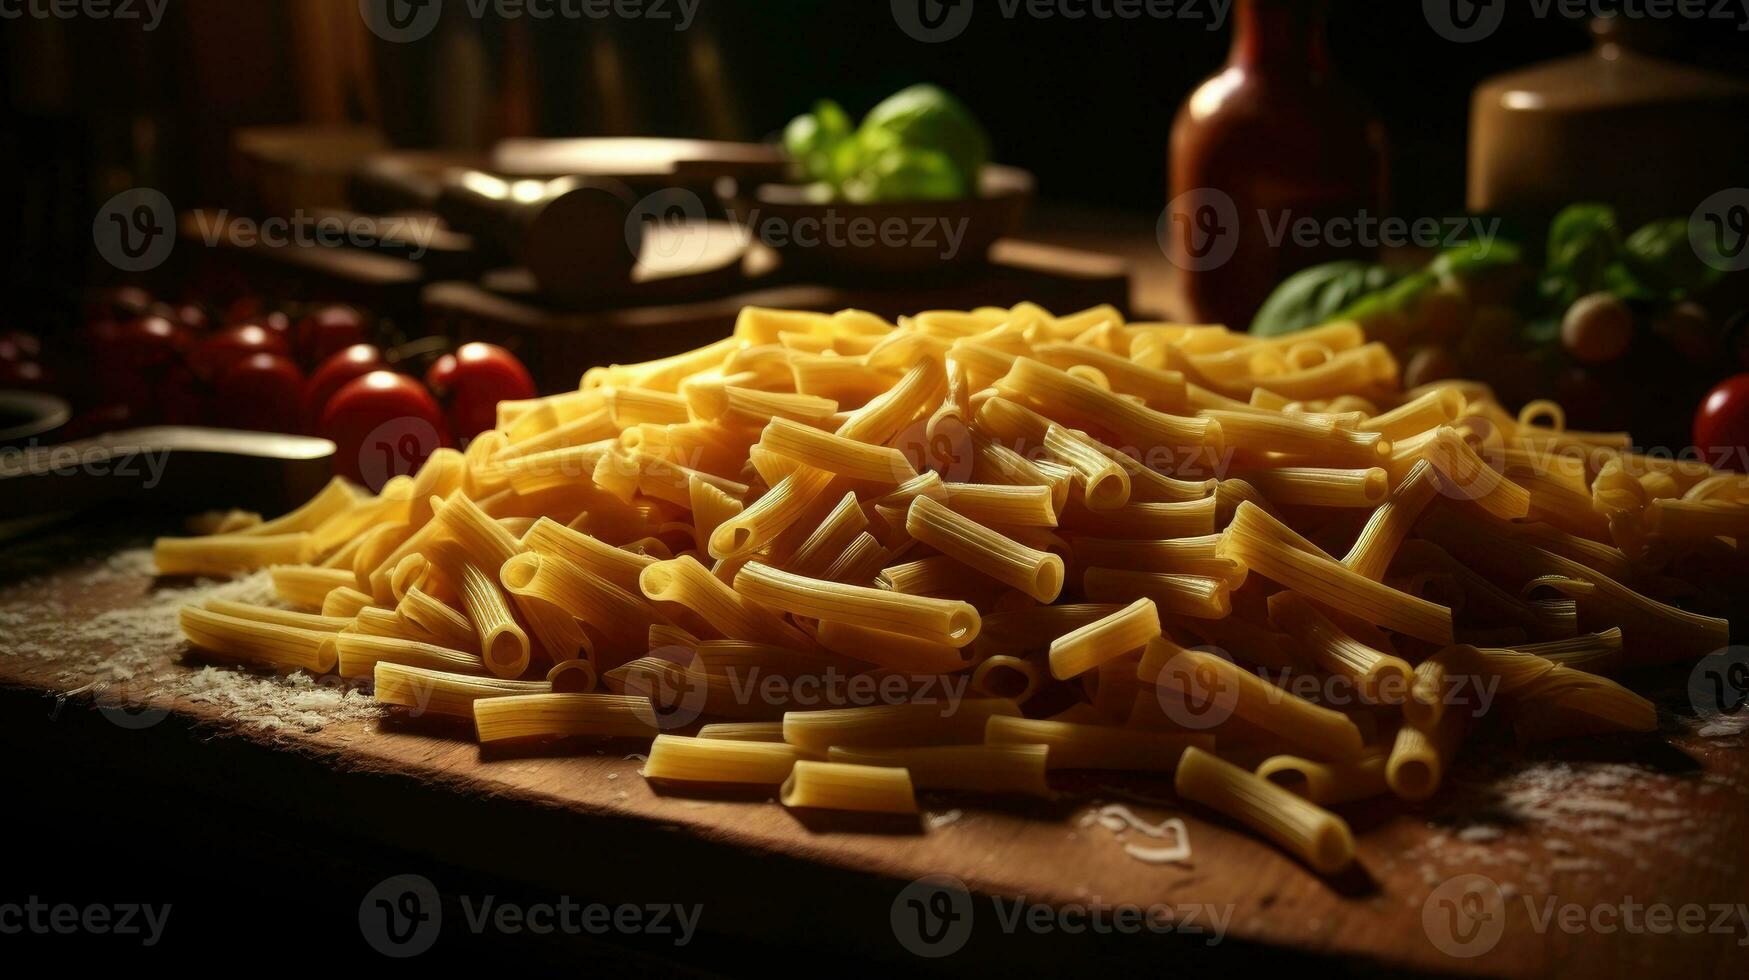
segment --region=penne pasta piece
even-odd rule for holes
[[[1051,675],[1060,680],[1077,676],[1121,655],[1140,649],[1162,632],[1155,603],[1147,598],[1141,598],[1120,610],[1061,636],[1051,642],[1049,656]]]
[[[817,496],[824,492],[833,479],[833,473],[803,463],[734,517],[722,523],[711,536],[709,550],[711,556],[718,559],[736,559],[750,556],[772,541],[804,512]]]
[[[989,720],[984,739],[991,745],[1046,745],[1050,750],[1045,764],[1051,769],[1093,769],[1168,772],[1174,770],[1187,747],[1214,748],[1215,738],[1206,734],[1145,732],[1104,725],[998,716]]]
[[[1332,507],[1376,507],[1385,501],[1390,491],[1389,475],[1383,467],[1363,469],[1338,469],[1307,467],[1278,467],[1246,471],[1242,478],[1276,504],[1287,506]]]
[[[518,681],[456,673],[380,660],[374,666],[374,695],[376,702],[408,708],[411,716],[431,715],[468,720],[473,719],[473,702],[478,699],[523,694],[548,693],[551,685],[543,681]]]
[[[305,609],[325,609],[327,596],[335,590],[357,584],[354,575],[345,569],[327,569],[304,565],[273,566],[269,571],[276,595],[282,600]]]
[[[478,641],[478,649],[487,668],[498,677],[517,678],[527,669],[532,654],[528,634],[513,616],[504,592],[495,579],[475,564],[469,562],[462,565],[460,586],[462,601]]]
[[[972,520],[929,497],[916,497],[907,512],[905,528],[910,536],[994,579],[1026,593],[1041,602],[1050,603],[1058,597],[1064,584],[1064,563],[1060,557],[1025,545]]]
[[[1386,780],[1392,792],[1402,799],[1418,802],[1431,798],[1437,791],[1463,737],[1468,720],[1468,713],[1464,711],[1446,711],[1426,727],[1412,722],[1404,724],[1398,731],[1386,764]]]
[[[302,669],[321,674],[333,670],[336,662],[336,640],[343,634],[230,616],[193,606],[184,606],[179,613],[179,627],[190,642],[203,650],[257,664],[281,668]]]
[[[866,748],[898,748],[958,744],[977,744],[984,741],[985,723],[993,716],[1020,716],[1017,704],[1005,699],[970,699],[957,701],[925,701],[812,711],[790,711],[783,716],[784,741],[807,751],[822,754],[834,746]]]
[[[352,623],[351,617],[319,615],[219,599],[210,599],[203,604],[207,610],[217,614],[271,624],[334,633],[338,632]]]
[[[902,453],[889,447],[863,443],[781,418],[774,418],[764,429],[759,446],[776,455],[854,480],[887,485],[897,485],[917,477],[918,473]]]
[[[696,736],[701,739],[715,739],[752,742],[783,742],[783,725],[781,721],[774,722],[739,722],[713,723],[702,726]]]
[[[1049,527],[1058,526],[1053,489],[1047,485],[986,484],[951,483],[945,485],[945,503],[948,508],[970,520],[986,525],[1007,525]]]
[[[1229,582],[1220,579],[1193,575],[1129,571],[1118,569],[1095,567],[1086,570],[1083,576],[1083,594],[1094,602],[1115,603],[1146,599],[1169,614],[1204,619],[1223,619],[1232,612]]]
[[[775,569],[758,562],[750,562],[736,575],[735,590],[754,603],[800,616],[895,633],[906,633],[950,646],[963,647],[976,639],[982,621],[976,609],[968,603],[905,595],[879,589],[812,579]]]
[[[478,739],[482,745],[538,739],[588,736],[652,738],[660,732],[654,721],[654,710],[647,699],[634,696],[586,693],[536,693],[523,695],[482,698],[474,702],[474,718]]]
[[[1376,797],[1391,792],[1386,777],[1387,752],[1377,750],[1352,761],[1334,762],[1320,762],[1289,755],[1277,755],[1264,760],[1255,771],[1258,776],[1321,806],[1329,806]]]
[[[596,689],[598,681],[593,665],[586,659],[576,658],[558,661],[547,671],[546,680],[552,693],[590,693]]]
[[[1174,783],[1178,796],[1207,806],[1241,822],[1306,862],[1314,870],[1325,875],[1341,872],[1353,862],[1355,848],[1350,828],[1340,817],[1259,776],[1224,761],[1200,748],[1187,748],[1175,774]]]
[[[313,538],[307,531],[275,535],[259,535],[244,533],[187,538],[158,538],[154,545],[154,558],[157,574],[164,576],[226,576],[271,565],[295,565],[315,557]]]
[[[911,814],[917,813],[913,787],[906,769],[804,760],[798,760],[780,790],[779,799],[785,807]]]
[[[860,748],[832,747],[828,753],[829,762],[862,766],[901,769],[908,772],[913,786],[918,789],[958,790],[1001,794],[1012,793],[1050,798],[1052,794],[1046,779],[1048,746],[1041,744],[983,744],[904,748]]]
[[[785,782],[801,755],[796,747],[779,742],[714,738],[693,738],[661,733],[655,737],[643,769],[644,778],[657,781],[735,783],[777,785]]]
[[[1294,592],[1284,591],[1269,597],[1268,606],[1271,623],[1295,639],[1323,671],[1353,680],[1363,701],[1373,704],[1402,704],[1409,700],[1414,679],[1413,669],[1407,661],[1373,648],[1348,635],[1304,597]]]
[[[812,646],[805,636],[752,598],[714,576],[694,558],[684,557],[654,564],[645,569],[640,581],[643,594],[650,599],[674,604],[695,613],[725,637],[756,640],[779,646],[805,649]],[[744,568],[736,577],[736,583],[745,572]]]
[[[1213,702],[1213,710],[1236,718],[1304,750],[1317,759],[1351,760],[1362,754],[1364,740],[1352,717],[1307,701],[1220,656],[1201,650],[1183,648],[1163,637],[1152,640],[1136,674],[1141,680],[1175,690],[1189,697]]]
[[[336,635],[337,671],[343,677],[372,677],[376,665],[384,662],[456,674],[484,675],[490,672],[486,663],[478,655],[404,637],[373,635],[362,633],[341,633]]]
[[[1024,705],[1040,688],[1040,670],[1032,661],[1007,655],[998,654],[984,659],[973,669],[970,688],[987,698],[1005,698]]]

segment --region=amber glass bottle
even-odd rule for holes
[[[1356,91],[1333,78],[1325,37],[1328,0],[1238,0],[1235,36],[1226,66],[1196,89],[1178,113],[1171,135],[1169,204],[1161,237],[1178,275],[1179,316],[1244,328],[1273,287],[1285,276],[1320,261],[1373,255],[1387,194],[1387,154],[1383,128]],[[1369,220],[1376,233],[1364,231]]]

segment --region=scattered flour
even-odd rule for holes
[[[63,697],[92,693],[102,707],[130,709],[178,700],[212,706],[227,721],[270,731],[317,731],[338,721],[368,722],[382,715],[365,684],[300,672],[278,674],[232,666],[195,666],[181,662],[187,647],[177,619],[182,606],[214,599],[277,605],[269,576],[264,570],[236,580],[201,579],[183,584],[153,586],[140,602],[85,616],[64,596],[69,588],[82,595],[109,593],[153,579],[152,551],[136,548],[119,552],[61,580],[54,594],[32,581],[21,583],[18,590],[32,597],[30,608],[0,610],[0,655],[33,658],[58,667],[54,681],[64,686]]]

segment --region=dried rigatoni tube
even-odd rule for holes
[[[609,581],[626,591],[636,591],[641,571],[657,559],[609,545],[598,539],[544,517],[536,521],[523,536],[521,542],[525,548],[541,555],[562,558]]]
[[[834,621],[823,621],[817,626],[816,639],[820,645],[833,653],[892,671],[918,675],[954,673],[965,668],[969,661],[969,649],[906,634],[881,631]]]
[[[1218,422],[1226,449],[1260,453],[1283,453],[1312,465],[1371,467],[1387,463],[1391,458],[1392,442],[1378,433],[1368,433],[1342,428],[1331,422],[1321,422],[1275,412],[1201,410],[1197,416]]]
[[[497,676],[508,678],[520,676],[527,668],[530,660],[531,648],[527,633],[514,618],[502,589],[494,578],[472,562],[466,562],[461,569],[460,588],[464,605],[478,641],[478,648],[488,669]]]
[[[1273,502],[1285,506],[1336,507],[1356,508],[1375,507],[1385,500],[1390,490],[1389,476],[1385,468],[1345,469],[1306,467],[1280,467],[1268,469],[1247,470],[1242,476]]]
[[[915,788],[1000,793],[1015,793],[1045,797],[1052,795],[1046,778],[1048,747],[1042,744],[983,744],[905,748],[862,748],[832,747],[827,760],[836,763],[905,769]]]
[[[906,769],[803,760],[798,760],[780,790],[780,800],[785,807],[911,814],[917,812],[914,790]]]
[[[598,680],[594,667],[587,659],[578,658],[560,661],[547,671],[546,681],[554,693],[588,693],[595,690]]]
[[[786,780],[800,756],[798,748],[784,743],[716,738],[694,738],[663,734],[654,739],[642,772],[647,779],[665,781],[779,785]]]
[[[1083,576],[1083,592],[1088,599],[1099,602],[1125,602],[1143,598],[1153,601],[1159,609],[1169,614],[1204,619],[1223,619],[1232,612],[1229,581],[1204,576],[1132,571],[1121,569],[1094,567],[1086,570]]]
[[[1387,752],[1377,750],[1352,761],[1322,762],[1289,755],[1276,755],[1265,759],[1255,770],[1257,775],[1317,804],[1327,806],[1372,798],[1390,792],[1386,777]]]
[[[1050,645],[1049,659],[1052,676],[1060,680],[1077,676],[1121,655],[1140,649],[1150,640],[1160,635],[1161,626],[1156,605],[1151,599],[1143,598],[1110,615],[1078,628],[1053,640]]]
[[[833,480],[833,473],[803,463],[738,514],[720,525],[710,538],[709,553],[714,558],[728,560],[748,557],[774,539],[804,513],[814,500]]]
[[[855,493],[847,492],[827,514],[820,524],[802,541],[786,564],[787,569],[798,574],[817,576],[823,575],[833,562],[868,525],[868,520]]]
[[[1424,510],[1439,490],[1431,466],[1426,460],[1418,460],[1393,491],[1389,498],[1374,511],[1342,562],[1345,566],[1369,579],[1381,580],[1397,550]]]
[[[1299,857],[1320,874],[1335,874],[1347,868],[1353,861],[1355,848],[1351,830],[1342,818],[1265,779],[1222,760],[1208,752],[1193,747],[1186,750],[1175,774],[1174,785],[1178,796],[1205,805],[1244,824]]]
[[[849,479],[881,484],[896,485],[919,476],[917,471],[901,452],[890,447],[873,445],[838,436],[784,418],[774,418],[764,429],[759,445],[780,456],[836,474]]]
[[[373,604],[373,597],[352,587],[341,587],[329,591],[322,600],[321,608],[323,617],[353,618],[362,609]]]
[[[1120,396],[1086,380],[1026,356],[1015,360],[1008,373],[997,382],[997,389],[1006,396],[1025,399],[1037,405],[1042,415],[1072,424],[1101,426],[1141,445],[1183,447],[1221,444],[1221,425],[1208,419],[1166,414]]]
[[[983,574],[1026,593],[1041,602],[1050,603],[1058,597],[1064,584],[1064,563],[1060,557],[1025,545],[968,518],[929,497],[919,497],[912,500],[904,527],[911,537],[965,564]]]
[[[983,741],[986,722],[995,715],[1017,716],[1021,713],[1014,702],[1003,699],[970,699],[929,702],[923,701],[815,711],[789,711],[783,718],[785,740],[806,750],[823,754],[832,746],[892,748],[950,744],[977,744]]]
[[[276,594],[280,599],[299,607],[309,609],[320,609],[324,607],[326,597],[334,590],[355,585],[356,581],[351,573],[343,569],[328,569],[305,565],[281,565],[270,567],[269,572]]]
[[[530,739],[587,736],[650,738],[659,733],[653,708],[647,698],[623,695],[582,693],[549,693],[486,698],[474,703],[474,718],[479,741],[483,744]]]
[[[949,483],[945,485],[945,502],[948,507],[969,519],[985,525],[1002,525],[1056,527],[1058,522],[1053,490],[1050,486],[1036,485]]]
[[[656,563],[646,568],[640,579],[640,585],[645,596],[651,599],[675,604],[696,614],[726,637],[761,641],[781,646],[806,648],[810,645],[805,636],[774,613],[719,579],[695,559],[688,556]]]
[[[402,636],[373,635],[356,632],[336,634],[338,673],[344,677],[370,677],[376,664],[386,662],[459,674],[484,674],[489,672],[487,664],[477,655]]]
[[[1236,560],[1217,555],[1221,535],[1211,534],[1185,538],[1126,538],[1073,535],[1068,539],[1076,566],[1083,569],[1097,566],[1139,572],[1152,572],[1217,578],[1227,582],[1230,588],[1238,588],[1246,580],[1246,568]]]
[[[1069,467],[1083,489],[1082,500],[1087,508],[1097,511],[1111,511],[1123,507],[1130,499],[1132,483],[1127,469],[1103,453],[1089,439],[1078,433],[1051,422],[1046,431],[1043,445],[1052,458]]]
[[[513,695],[547,693],[551,686],[545,681],[522,681],[462,674],[381,660],[374,665],[374,697],[377,702],[408,708],[413,716],[434,715],[472,721],[474,700]]]
[[[471,622],[466,615],[415,587],[408,589],[397,608],[399,614],[431,635],[439,644],[458,650],[478,649],[478,636]]]
[[[1363,738],[1354,721],[1346,714],[1309,702],[1218,655],[1201,650],[1183,648],[1161,637],[1152,641],[1137,675],[1143,680],[1201,699],[1212,699],[1229,714],[1324,759],[1352,759],[1363,753]]]
[[[179,624],[185,636],[196,646],[207,651],[269,666],[303,669],[319,674],[333,670],[336,662],[336,638],[341,634],[224,615],[194,606],[185,606],[179,612]]]
[[[509,559],[524,550],[517,538],[460,491],[449,496],[435,511],[433,521],[451,536],[472,563],[485,572],[494,573]]]
[[[994,745],[1041,744],[1050,747],[1046,764],[1049,769],[1090,769],[1168,772],[1175,768],[1186,747],[1196,746],[1212,750],[1216,739],[1208,734],[1153,732],[1074,722],[1013,717],[992,717],[987,724],[985,741]]]
[[[1522,518],[1530,512],[1530,492],[1494,469],[1467,444],[1455,429],[1448,426],[1439,428],[1423,456],[1441,476],[1442,490],[1450,495],[1470,500],[1494,516],[1506,520]]]
[[[652,623],[665,620],[641,597],[625,590],[608,580],[562,558],[535,553],[524,553],[508,561],[500,571],[500,579],[506,590],[517,596],[541,600],[589,624],[615,644],[642,649]]]
[[[333,633],[338,632],[352,623],[351,617],[319,615],[219,599],[210,599],[203,604],[208,611],[223,615],[266,623]]]
[[[1221,553],[1244,563],[1249,569],[1331,608],[1435,644],[1448,644],[1453,640],[1451,609],[1399,591],[1364,577],[1325,556],[1309,553],[1295,544],[1296,535],[1257,506],[1247,502],[1241,503],[1223,537]]]
[[[1428,727],[1406,722],[1398,731],[1386,764],[1386,780],[1392,792],[1400,798],[1416,802],[1428,799],[1436,792],[1464,734],[1469,718],[1467,711],[1449,710],[1444,712]]]
[[[189,538],[158,538],[154,546],[154,558],[157,574],[167,576],[225,576],[269,565],[298,563],[314,558],[312,536],[305,532],[267,536],[234,534]]]
[[[1348,635],[1304,597],[1295,592],[1280,592],[1270,597],[1268,604],[1271,623],[1295,639],[1323,671],[1353,680],[1363,701],[1375,704],[1402,704],[1410,697],[1414,670],[1407,661],[1369,646]]]
[[[811,618],[897,633],[907,633],[960,648],[976,639],[982,619],[970,603],[900,594],[880,589],[812,579],[777,570],[758,562],[750,562],[736,575],[735,588],[742,596],[769,608]]]
[[[736,741],[767,742],[784,742],[782,721],[775,722],[729,722],[713,723],[702,726],[699,731],[697,737],[703,739],[718,739]]]

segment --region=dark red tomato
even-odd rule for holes
[[[40,359],[42,352],[41,341],[34,335],[21,330],[0,331],[0,362],[10,361],[14,362],[35,361]]]
[[[300,357],[307,363],[320,364],[337,352],[354,345],[364,343],[366,339],[366,324],[364,318],[358,311],[346,306],[329,306],[318,310],[299,321],[295,331],[296,347]]]
[[[513,354],[501,347],[485,343],[470,343],[462,346],[453,354],[440,358],[427,373],[426,380],[432,391],[445,406],[450,430],[457,438],[468,439],[496,426],[496,406],[501,401],[533,398],[537,391],[528,371]]]
[[[387,365],[380,350],[371,344],[355,344],[333,354],[321,362],[320,366],[310,375],[304,386],[302,402],[306,431],[317,432],[324,409],[337,391],[350,381],[376,370],[386,369]]]
[[[205,308],[197,303],[188,302],[175,307],[175,318],[186,327],[196,332],[204,332],[211,327],[211,319]]]
[[[226,325],[239,325],[256,321],[262,316],[266,307],[259,295],[245,294],[232,301],[225,309],[223,321]]]
[[[214,386],[208,416],[213,423],[224,427],[269,432],[298,432],[301,416],[301,396],[304,380],[301,372],[290,358],[281,354],[252,353],[235,360],[224,369]]]
[[[346,383],[330,400],[321,417],[318,433],[336,443],[335,471],[376,491],[392,476],[414,473],[436,449],[450,444],[440,407],[420,381],[380,369]]]
[[[193,334],[184,326],[163,316],[149,316],[130,321],[120,327],[104,349],[96,352],[96,360],[101,365],[112,365],[128,370],[147,370],[161,368],[179,360],[194,347]]]
[[[289,346],[292,336],[293,323],[288,314],[280,311],[272,311],[258,318],[255,322],[272,332],[286,338]]]
[[[216,380],[231,363],[245,356],[257,353],[289,355],[289,348],[285,338],[258,325],[250,324],[226,328],[206,338],[195,350],[189,362],[198,377],[211,381]]]
[[[154,301],[151,293],[137,286],[124,286],[105,290],[88,309],[93,319],[126,319],[143,315]]]
[[[203,387],[187,365],[177,364],[164,371],[153,384],[153,400],[156,416],[163,424],[176,425],[229,425],[223,418],[209,419]]]
[[[1702,401],[1695,416],[1693,434],[1694,444],[1708,461],[1721,468],[1749,473],[1749,372],[1728,379],[1711,390]]]

